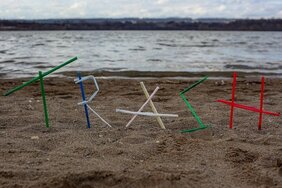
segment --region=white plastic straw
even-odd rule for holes
[[[125,110],[120,109],[116,109],[116,112],[131,114],[136,115],[148,116],[157,117],[178,117],[178,115],[176,114],[163,114],[148,112],[136,112]]]
[[[79,102],[78,105],[81,105],[86,104],[92,101],[95,97],[99,91],[99,86],[94,76],[90,75],[90,76],[83,77],[79,80],[80,79],[74,79],[75,83],[77,84],[86,80],[92,79],[94,82],[96,89],[97,89],[89,99],[85,101]]]
[[[105,120],[96,112],[87,104],[86,104],[89,109],[99,118],[106,124],[110,127],[113,127]]]
[[[146,98],[147,99],[149,98],[149,94],[143,82],[140,82],[140,84]],[[157,121],[162,129],[166,129],[163,122],[162,121],[160,117],[161,116],[156,116]],[[149,104],[150,104],[152,111],[156,114],[158,114],[158,112],[152,100],[150,100]]]
[[[137,112],[141,112],[143,109],[149,102],[158,90],[159,88],[160,87],[156,87],[156,88],[147,100],[140,108]],[[134,115],[131,119],[127,124],[126,127],[128,127],[133,121],[137,116],[138,115]]]

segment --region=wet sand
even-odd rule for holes
[[[129,128],[125,129],[126,124],[132,116],[115,112],[116,108],[137,111],[146,100],[139,84],[140,79],[98,79],[100,91],[95,99],[90,105],[105,119],[114,127],[108,127],[90,112],[91,129],[87,129],[83,107],[77,105],[81,100],[79,86],[73,83],[73,78],[46,78],[45,85],[50,122],[50,129],[45,128],[42,101],[38,82],[29,86],[7,97],[0,95],[0,187],[282,187],[282,118],[265,115],[263,119],[263,127],[261,131],[257,130],[259,114],[242,110],[235,109],[234,118],[234,129],[228,129],[230,108],[226,105],[214,102],[218,99],[231,100],[231,80],[208,80],[185,95],[194,107],[204,124],[212,126],[207,129],[192,133],[180,133],[181,130],[193,128],[199,126],[178,94],[184,88],[192,84],[194,80],[143,79],[148,90],[151,94],[157,85],[161,88],[153,99],[159,113],[177,113],[180,118],[162,118],[167,129],[162,131],[155,118],[138,116]],[[236,94],[236,102],[259,107],[260,78],[242,78],[238,78]],[[281,112],[282,100],[282,79],[266,79],[264,109],[276,112]],[[28,79],[15,79],[13,80],[0,80],[0,90],[1,94]],[[90,82],[85,84],[86,91],[89,95],[95,87]],[[147,105],[144,111],[152,111]]]

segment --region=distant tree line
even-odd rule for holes
[[[54,19],[52,20],[0,20],[0,30],[68,30],[211,30],[234,31],[282,31],[282,19],[248,19],[228,20],[224,19],[220,20],[212,19],[198,20],[194,21],[190,19],[148,19],[106,19],[65,19],[67,20],[59,19]]]

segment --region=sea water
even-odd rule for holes
[[[282,32],[252,32],[222,31],[6,31],[0,33],[0,74],[4,77],[10,78],[19,77],[34,76],[39,70],[45,71],[65,61],[74,56],[79,56],[79,61],[75,62],[60,70],[61,71],[90,71],[94,70],[107,71],[139,71],[202,72],[235,71],[250,72],[271,73],[277,75],[282,75]]]

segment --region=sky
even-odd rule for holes
[[[214,18],[282,18],[282,0],[0,0],[0,19],[35,19],[58,18],[113,18],[136,17],[143,18],[152,17],[156,18],[171,17],[180,17],[203,18],[211,17]]]

